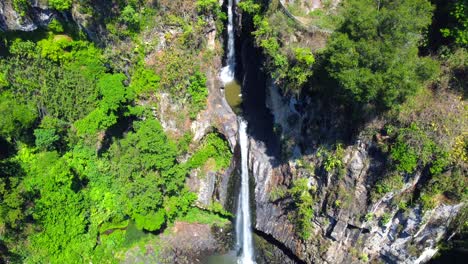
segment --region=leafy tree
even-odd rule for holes
[[[140,17],[139,15],[131,5],[127,5],[122,11],[121,16],[120,18],[122,22],[126,24],[131,28],[135,30],[138,30],[140,25]]]
[[[245,0],[238,3],[238,6],[241,10],[250,14],[253,15],[257,14],[260,10],[261,7],[260,4],[256,3],[255,4],[253,0]]]
[[[31,126],[35,120],[37,116],[36,111],[32,105],[28,103],[21,103],[14,99],[13,95],[9,92],[5,92],[0,95],[0,113],[2,113],[2,117],[0,121],[0,136],[7,137],[18,137],[23,131]]]
[[[105,74],[99,81],[97,85],[102,98],[99,102],[98,108],[94,109],[89,115],[82,119],[74,123],[76,127],[79,135],[93,135],[100,131],[104,130],[115,124],[117,121],[117,111],[122,103],[126,101],[126,92],[122,81],[126,79],[125,75],[121,74]]]
[[[24,211],[26,201],[24,187],[22,180],[24,176],[24,172],[22,171],[20,165],[14,160],[8,159],[6,160],[0,160],[0,227],[4,230],[11,228],[17,233],[28,214]],[[15,235],[11,236],[15,238]],[[9,236],[7,232],[5,232]]]
[[[35,129],[34,132],[35,138],[35,143],[38,148],[45,150],[52,150],[56,141],[59,140],[59,136],[56,133],[55,129],[51,128],[49,129]]]
[[[345,20],[340,30],[333,35],[326,51],[327,63],[326,67],[330,76],[336,80],[346,96],[359,104],[373,103],[381,109],[391,107],[404,101],[406,97],[414,94],[426,81],[434,76],[437,68],[434,61],[419,58],[417,46],[421,31],[431,23],[431,14],[432,8],[428,0],[394,1],[380,1],[376,4],[373,0],[358,1],[352,0],[346,2],[344,9]]]
[[[216,166],[216,170],[222,169],[228,167],[231,159],[232,158],[232,154],[226,141],[219,137],[218,133],[209,133],[203,140],[201,146],[192,156],[189,160],[187,164],[190,169],[197,168],[203,165],[211,158],[215,159]]]
[[[48,0],[49,5],[53,8],[59,11],[65,11],[71,8],[73,0]]]
[[[33,210],[33,216],[37,223],[41,231],[31,236],[31,242],[29,250],[36,253],[29,256],[31,262],[48,262],[57,263],[72,262],[80,259],[83,255],[87,255],[94,245],[93,240],[88,238],[87,229],[88,221],[87,214],[88,203],[76,183],[80,181],[75,174],[71,171],[66,159],[59,157],[58,153],[52,152],[35,153],[29,149],[23,146],[19,154],[19,158],[23,168],[26,172],[27,176],[24,181],[25,187],[28,192],[37,193],[37,198]]]
[[[197,0],[196,4],[198,12],[205,14],[209,14],[215,12],[219,9],[219,4],[217,0]]]
[[[86,42],[78,41],[74,42],[67,39],[57,41],[72,50],[65,50],[59,45],[57,49],[49,47],[57,44],[52,38],[39,43],[38,45],[29,41],[14,41],[10,47],[11,56],[1,62],[6,65],[5,78],[15,99],[21,102],[27,101],[35,105],[41,116],[48,115],[70,122],[82,118],[94,109],[98,100],[98,91],[96,84],[100,76],[104,74],[105,68],[101,59],[102,55],[100,51],[92,45]],[[45,52],[42,47],[47,47]]]
[[[134,123],[135,132],[128,133],[126,137],[110,148],[110,160],[112,164],[111,172],[116,176],[123,191],[121,198],[126,208],[125,212],[136,221],[137,227],[152,231],[160,229],[164,223],[174,217],[174,211],[178,215],[186,211],[188,206],[194,199],[193,195],[183,188],[187,169],[176,163],[177,150],[175,143],[167,138],[160,123],[152,118],[147,120]],[[175,197],[178,199],[176,203],[172,202]]]
[[[48,28],[48,29],[55,33],[63,33],[64,31],[64,30],[63,26],[59,20],[55,19],[54,19],[49,23]]]
[[[278,32],[271,23],[267,17],[263,17],[257,14],[253,18],[256,29],[253,33],[256,39],[257,45],[261,47],[268,58],[268,65],[276,81],[283,84],[282,86],[286,91],[291,92],[299,93],[302,87],[312,75],[312,67],[315,61],[312,51],[308,48],[300,47],[295,47],[291,48],[282,45],[280,41],[282,32]],[[245,8],[257,10],[261,7],[258,6],[250,6],[247,1]]]
[[[144,68],[143,66],[139,66],[135,71],[132,76],[130,86],[131,90],[129,93],[130,97],[135,97],[136,95],[140,95],[157,91],[159,88],[159,82],[161,78],[156,74],[153,70]]]

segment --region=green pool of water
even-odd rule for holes
[[[235,80],[231,82],[226,84],[224,88],[226,100],[233,110],[236,112],[240,111],[240,106],[242,102],[241,91],[241,87],[237,80]]]

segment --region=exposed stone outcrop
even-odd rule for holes
[[[39,27],[47,26],[56,13],[47,6],[46,1],[32,0],[29,1],[30,5],[26,13],[15,9],[14,5],[12,0],[5,0],[0,2],[0,31],[31,31],[35,30]]]
[[[250,166],[255,182],[255,228],[281,242],[305,263],[358,263],[370,259],[379,259],[389,263],[422,263],[428,260],[437,252],[436,245],[445,235],[449,225],[463,204],[443,204],[430,211],[424,211],[418,206],[400,211],[392,202],[399,194],[413,191],[421,176],[420,172],[408,178],[401,189],[388,193],[373,203],[370,198],[371,182],[377,177],[381,177],[385,164],[375,152],[376,145],[369,137],[359,136],[354,145],[347,146],[343,159],[344,167],[344,175],[339,176],[330,174],[320,168],[310,171],[303,169],[297,161],[297,154],[291,153],[288,162],[279,162],[276,157],[267,156],[264,144],[251,138],[249,156]],[[307,177],[317,189],[314,204],[315,217],[309,220],[314,224],[314,232],[308,241],[302,241],[296,234],[292,220],[294,216],[291,209],[291,199],[270,200],[270,193],[280,186],[289,186],[295,177]],[[267,103],[278,122],[289,135],[300,138],[301,125],[307,119],[314,118],[302,113],[299,120],[292,124],[287,122],[290,116],[297,116],[298,114],[290,98],[279,98],[277,88],[270,85],[267,99]],[[300,153],[301,159],[314,164],[319,159],[312,143],[305,152],[312,154]],[[390,219],[387,224],[379,220],[384,214]],[[366,214],[373,214],[373,219],[365,219]],[[306,113],[318,113],[310,110]]]

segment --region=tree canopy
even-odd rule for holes
[[[379,1],[367,0],[361,1],[351,0],[345,2],[344,13],[345,19],[340,29],[332,37],[326,51],[327,61],[326,69],[332,78],[336,80],[346,96],[360,104],[371,103],[382,109],[387,109],[402,102],[409,96],[414,94],[422,87],[424,83],[434,77],[437,71],[437,64],[429,58],[418,58],[418,42],[423,31],[431,22],[432,7],[429,1],[425,0],[397,1]]]

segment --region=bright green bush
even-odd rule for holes
[[[59,11],[65,11],[70,9],[72,5],[73,0],[48,0],[49,5],[53,8]]]
[[[54,143],[58,141],[59,137],[56,133],[55,129],[51,128],[49,129],[36,129],[34,130],[35,142],[36,146],[40,149],[45,150],[52,150],[54,147]]]
[[[406,144],[402,142],[398,142],[392,147],[391,152],[391,156],[393,160],[397,163],[396,167],[398,171],[409,173],[413,173],[416,168],[418,164],[418,157],[416,151]]]
[[[26,12],[30,4],[28,0],[13,0],[13,7],[21,16],[25,16],[26,14]]]
[[[261,5],[257,3],[254,2],[254,0],[245,0],[238,3],[238,7],[244,12],[249,13],[247,14],[253,15],[257,14],[260,10],[261,9]]]
[[[190,118],[195,119],[198,113],[202,110],[206,108],[208,92],[206,85],[207,80],[205,76],[199,72],[197,72],[192,76],[190,78],[190,83],[187,90],[188,92],[191,104],[190,111]]]
[[[138,95],[143,95],[156,92],[159,88],[159,84],[160,78],[153,70],[144,68],[143,66],[139,66],[135,71],[132,76],[130,85],[131,91],[129,91],[129,95],[133,98]]]
[[[216,214],[199,209],[200,208],[192,207],[187,213],[187,214],[179,219],[180,221],[184,221],[190,223],[212,224],[216,224],[221,226],[229,222],[227,219],[222,217],[217,214]]]
[[[342,144],[338,143],[335,147],[335,151],[333,152],[329,151],[325,149],[319,149],[316,156],[324,158],[323,159],[323,163],[324,167],[327,172],[333,173],[337,171],[341,174],[344,167],[343,161],[344,155],[344,149]]]
[[[384,226],[389,223],[392,218],[392,215],[389,213],[385,213],[381,216],[380,223],[380,224]]]
[[[420,128],[417,124],[413,123],[408,127],[402,128],[398,131],[398,135],[394,144],[391,148],[390,153],[391,158],[396,164],[396,169],[401,172],[410,173],[414,172],[419,165],[424,166],[431,164],[431,171],[434,173],[440,173],[449,163],[448,154],[439,148],[433,140],[429,138],[425,131]]]
[[[120,18],[121,22],[125,23],[126,24],[133,30],[138,30],[140,27],[141,20],[139,15],[131,5],[127,5],[122,11]]]
[[[313,204],[313,199],[310,188],[308,184],[308,179],[304,178],[294,180],[292,188],[288,192],[292,198],[297,209],[297,214],[296,223],[297,231],[299,235],[303,240],[307,240],[310,238],[313,226],[312,223],[312,219],[314,215]]]
[[[55,33],[63,33],[64,31],[63,25],[61,24],[59,20],[55,19],[54,19],[49,23],[48,28],[48,29]]]
[[[125,88],[122,82],[127,78],[122,74],[107,74],[102,76],[97,85],[102,98],[99,103],[99,106],[90,113],[84,118],[75,122],[75,126],[79,135],[95,135],[98,131],[103,131],[115,124],[116,124],[118,118],[117,111],[126,100],[126,93]]]
[[[280,35],[282,34],[286,36],[287,32],[281,32],[277,25],[273,25],[268,16],[263,17],[257,13],[254,17],[255,30],[253,34],[255,37],[257,45],[262,48],[268,59],[267,63],[273,77],[279,82],[285,84],[281,86],[289,92],[294,92],[298,93],[304,85],[312,75],[312,67],[315,61],[312,51],[308,48],[300,47],[295,47],[291,48],[282,46]],[[288,18],[282,18],[287,21]]]
[[[450,19],[454,21],[450,23],[450,27],[441,29],[441,32],[444,37],[454,39],[456,44],[467,47],[468,43],[468,1],[464,0],[460,1],[456,1],[452,2],[451,7],[451,11],[450,13],[451,17]]]
[[[404,186],[403,178],[402,176],[398,174],[394,174],[394,175],[385,178],[375,186],[377,194],[384,194],[392,191],[399,190]]]
[[[2,117],[0,120],[0,135],[7,138],[20,136],[25,129],[30,128],[37,116],[36,108],[30,103],[24,103],[18,102],[11,93],[7,92],[0,93],[0,112],[2,113]]]

